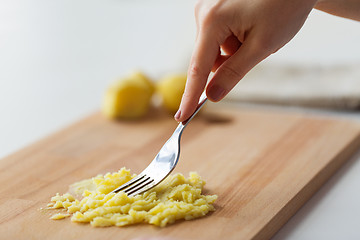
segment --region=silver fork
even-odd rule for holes
[[[120,191],[124,191],[129,196],[134,196],[138,194],[142,193],[154,187],[167,177],[172,171],[175,167],[178,161],[180,153],[180,140],[184,129],[192,119],[198,112],[207,100],[206,94],[204,92],[200,98],[198,105],[195,111],[186,121],[180,122],[172,135],[168,140],[163,146],[152,162],[150,163],[146,169],[141,172],[138,176],[124,184],[112,191],[112,193],[116,193]]]

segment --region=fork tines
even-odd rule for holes
[[[124,191],[128,196],[135,195],[139,194],[149,189],[153,186],[154,179],[153,179],[145,174],[141,174],[139,175],[133,179],[122,185],[116,189],[111,192],[116,193],[117,193],[120,191]]]

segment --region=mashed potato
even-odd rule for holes
[[[94,227],[117,226],[122,226],[139,223],[147,223],[163,227],[180,219],[188,220],[204,216],[210,211],[215,211],[213,204],[218,197],[215,195],[202,195],[202,189],[205,183],[196,172],[189,173],[189,178],[185,178],[182,174],[176,174],[168,176],[163,182],[154,188],[142,194],[132,197],[128,197],[124,192],[110,193],[117,187],[135,177],[131,175],[129,170],[123,168],[118,172],[105,174],[73,184],[71,188],[74,193],[82,195],[82,199],[77,199],[69,193],[59,194],[51,198],[51,203],[47,205],[51,209],[64,209],[63,213],[57,213],[50,218],[56,220],[71,217],[71,221],[76,222],[89,223]]]

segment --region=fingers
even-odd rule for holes
[[[215,102],[219,101],[225,97],[230,91],[245,75],[249,71],[257,64],[270,55],[271,52],[261,46],[256,40],[251,37],[249,37],[234,54],[226,59],[222,59],[223,61],[221,65],[217,69],[213,77],[210,81],[208,85],[206,90],[207,96],[210,100]],[[217,61],[222,61],[218,59]]]
[[[227,55],[231,55],[235,54],[240,47],[241,45],[241,43],[235,35],[230,35],[232,36],[227,37],[223,44],[222,43],[221,48]]]
[[[218,56],[213,66],[211,71],[214,72],[228,59],[231,57],[228,55],[218,55]]]
[[[223,63],[228,59],[229,59],[231,55],[235,54],[240,47],[241,45],[241,43],[236,36],[232,35],[228,37],[227,37],[223,44],[221,44],[221,49],[226,55],[218,55],[217,59],[216,60],[212,69],[213,72],[215,72],[219,66]]]
[[[210,30],[200,30],[197,37],[193,54],[191,59],[190,64],[188,71],[188,76],[186,84],[184,93],[182,99],[178,112],[174,116],[176,120],[180,122],[184,121],[190,117],[197,107],[199,98],[201,94],[205,88],[207,81],[208,77],[220,51],[219,49],[219,45]]]

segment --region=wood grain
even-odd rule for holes
[[[175,171],[186,174],[190,171],[197,171],[207,182],[206,193],[219,195],[215,212],[206,217],[191,221],[181,221],[163,229],[154,226],[140,225],[121,228],[93,228],[88,225],[73,223],[68,219],[58,221],[48,220],[52,212],[38,210],[45,207],[51,196],[58,192],[65,193],[71,183],[103,173],[115,171],[124,166],[138,173],[150,162],[177,125],[171,117],[160,113],[138,122],[112,122],[105,119],[99,114],[95,114],[0,161],[0,180],[2,184],[0,191],[0,235],[2,239],[129,239],[145,236],[156,236],[173,237],[177,239],[269,239],[360,146],[360,125],[352,122],[295,114],[244,109],[219,109],[210,107],[191,123],[184,132],[181,147],[181,158]]]

